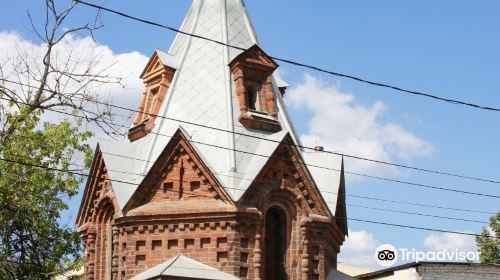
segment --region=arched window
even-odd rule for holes
[[[259,95],[257,90],[253,87],[248,87],[247,89],[247,93],[246,93],[249,110],[258,111],[260,111],[259,100]]]
[[[97,248],[97,271],[96,275],[101,279],[112,280],[112,256],[114,248],[113,247],[113,239],[112,226],[114,222],[114,216],[113,205],[106,203],[100,210],[98,217]]]
[[[277,132],[282,129],[278,117],[278,109],[275,98],[279,93],[275,91],[275,85],[272,74],[279,65],[258,46],[254,46],[234,58],[229,65],[235,84],[235,88],[239,105],[240,113],[238,120],[244,127],[271,132]]]
[[[265,275],[265,280],[287,280],[286,267],[287,236],[287,226],[286,215],[283,209],[274,205],[273,207],[269,208],[266,214],[265,221]]]

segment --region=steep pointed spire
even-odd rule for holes
[[[164,135],[171,135],[180,126],[190,134],[194,144],[207,163],[235,200],[239,198],[257,174],[266,161],[265,157],[254,156],[248,153],[261,153],[265,156],[271,154],[287,133],[291,134],[293,139],[297,141],[290,122],[283,105],[280,92],[275,83],[273,77],[269,76],[267,89],[269,93],[261,99],[270,98],[274,99],[272,111],[276,115],[262,118],[274,118],[280,127],[278,132],[254,129],[245,126],[240,117],[241,102],[238,98],[237,88],[229,64],[244,51],[183,34],[177,34],[169,53],[177,63],[178,67],[158,114],[165,117],[157,119],[151,134],[137,142],[145,147],[144,153],[148,155],[147,161],[153,162],[170,139]],[[241,48],[248,49],[258,44],[257,38],[243,2],[239,0],[194,0],[192,5],[181,27],[182,31]],[[141,172],[147,172],[152,164],[145,164]],[[259,139],[241,135],[246,134],[263,138]]]
[[[142,119],[148,122],[143,131],[136,132],[133,142],[121,144],[120,152],[142,159],[131,166],[116,166],[111,169],[132,171],[136,174],[147,174],[178,128],[183,131],[197,153],[234,201],[239,200],[255,179],[278,146],[288,134],[295,144],[301,145],[294,130],[282,98],[282,82],[278,84],[272,73],[277,66],[262,50],[242,0],[194,0],[180,29],[184,32],[200,36],[244,49],[244,51],[180,33],[176,37],[168,53],[158,51],[154,53],[165,67],[157,69],[167,69],[167,75],[162,75],[160,91],[152,92],[151,98],[146,98],[143,107],[156,108],[153,113],[159,115],[152,120],[142,115]],[[126,185],[117,179],[112,185],[117,189],[117,199],[121,207],[125,205],[137,188]],[[104,154],[105,161],[120,164],[120,159]],[[137,184],[141,183],[145,176],[134,175],[134,179]],[[146,95],[156,87],[147,83]],[[153,83],[161,79],[152,79],[152,75],[146,75]],[[100,147],[119,147],[113,144],[104,145]],[[153,98],[157,95],[161,97],[159,103]],[[304,155],[306,160],[313,157]]]

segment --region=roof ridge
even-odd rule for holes
[[[162,274],[176,262],[174,261],[177,261],[181,255],[179,252],[173,259],[170,259],[170,263],[161,271],[160,275]]]

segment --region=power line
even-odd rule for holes
[[[500,197],[499,195],[488,194],[468,191],[457,189],[426,184],[412,182],[370,175],[357,172],[352,172],[344,170],[344,173],[358,176],[390,182],[402,184],[410,186],[419,187],[438,190],[458,193],[492,198],[499,199]],[[189,142],[216,148],[228,150],[266,158],[270,158],[270,156],[255,153],[217,145],[187,139]],[[290,159],[285,159],[286,162],[292,162],[300,164],[304,166],[314,167],[338,172],[342,170],[329,167],[319,166],[320,165],[307,164],[303,162],[297,161]],[[44,109],[50,111],[81,118],[85,118],[85,117],[74,114],[63,112],[49,108]],[[173,136],[163,134],[156,132],[151,132],[149,133],[171,138]],[[297,146],[292,144],[288,144],[292,146]],[[282,142],[277,141],[278,144]],[[4,98],[0,98],[5,100]],[[105,123],[109,125],[109,123]]]
[[[422,96],[428,97],[455,104],[459,104],[481,109],[495,111],[500,111],[500,109],[473,104],[456,100],[443,98],[436,96],[414,91],[407,90],[393,86],[375,82],[368,81],[363,79],[352,76],[334,72],[317,67],[275,57],[272,57],[273,59],[295,65],[334,75],[351,79],[376,86],[390,88],[399,91]],[[232,46],[207,38],[187,33],[152,22],[150,22],[129,16],[125,14],[102,7],[77,0],[74,1],[100,9],[104,10],[150,24],[165,28],[194,37],[226,45],[229,47],[245,50],[245,49]],[[482,236],[475,234],[450,231],[404,225],[395,224],[373,221],[349,218],[349,220],[378,224],[382,225],[402,227],[416,229],[441,232],[475,236]],[[76,175],[96,178],[96,177],[89,175],[72,171],[65,171],[60,169],[30,164],[25,164],[25,165],[57,171],[71,173]],[[430,170],[421,169],[419,170],[429,172],[477,180],[478,178],[459,176],[451,174],[441,173]],[[19,164],[23,164],[20,162],[0,158],[0,160]],[[372,176],[372,178],[392,181],[389,179]],[[489,182],[498,183],[497,181],[485,180]],[[374,161],[380,163],[394,165],[389,163]],[[366,176],[362,174],[351,173],[357,175]],[[395,181],[399,183],[406,183],[402,181]],[[370,159],[358,158],[364,160],[368,160]],[[410,167],[400,166],[399,167],[408,168]],[[426,186],[424,185],[416,184],[420,186]],[[203,145],[207,143],[199,143]],[[420,169],[411,168],[412,169],[418,170]],[[476,193],[468,193],[471,194],[478,194]],[[308,149],[312,148],[302,147]],[[322,168],[324,167],[314,166],[317,167]],[[123,181],[122,181],[122,183],[128,183]],[[136,184],[128,182],[130,184]]]
[[[346,203],[347,206],[372,210],[395,213],[421,216],[435,218],[451,220],[460,221],[470,222],[484,224],[490,224],[487,222],[481,221],[468,219],[458,218],[446,216],[436,215],[427,214],[423,213],[407,211],[398,210],[383,208],[376,207],[372,207],[361,205]]]
[[[488,224],[488,222],[481,221],[475,220],[452,217],[447,216],[433,215],[423,213],[415,212],[404,211],[384,208],[372,207],[361,205],[346,203],[347,206],[388,212],[404,214],[421,216],[434,218],[451,220],[460,221],[471,222],[483,224]],[[252,182],[263,183],[267,184],[270,183],[275,183],[275,181],[263,179],[253,180],[246,178],[229,175],[221,173],[214,173],[214,174],[226,177],[231,178],[246,180],[251,180]],[[129,172],[125,172],[120,170],[116,170],[107,168],[106,170],[109,171],[119,173],[139,176],[144,177],[148,174],[144,174]],[[232,187],[224,187],[222,188],[241,191],[245,191],[245,189]],[[320,192],[338,195],[338,192],[333,192],[322,189],[320,189]],[[188,181],[180,180],[180,182],[188,184],[192,182]],[[337,204],[337,202],[325,201],[328,204]],[[78,167],[85,168],[85,167],[79,165],[75,165]],[[161,188],[157,186],[152,189],[157,189]],[[104,152],[103,152],[103,154],[109,154]],[[120,156],[118,155],[112,154],[115,156]],[[176,192],[175,189],[171,191]],[[114,179],[109,179],[112,181]]]
[[[433,215],[428,215],[420,213],[401,211],[389,209],[378,208],[370,207],[355,205],[351,204],[350,206],[363,208],[375,210],[386,211],[397,213],[425,216],[437,218],[464,221],[483,223],[483,222],[472,220],[462,219],[450,217]],[[479,211],[464,209],[451,208],[429,205],[424,205],[428,207],[433,207],[463,211],[472,212],[482,212],[484,211]],[[400,203],[402,202],[366,197],[362,197],[363,198],[375,200],[386,201]],[[250,179],[232,176],[224,174],[219,174],[219,175],[236,178],[250,180]],[[109,170],[111,171],[128,174],[133,174],[131,173],[116,170]],[[114,156],[125,157],[125,156],[114,154],[107,153]],[[327,193],[337,194],[337,193],[321,190]],[[408,203],[406,204],[418,205],[422,204]],[[135,174],[133,175],[146,176],[143,174]],[[131,159],[146,161],[145,160],[134,158]],[[231,189],[243,190],[244,189],[232,188],[228,188]],[[64,113],[59,111],[54,111],[57,112]],[[361,196],[352,196],[355,197],[359,197]],[[73,114],[68,114],[73,116]],[[485,213],[491,213],[487,212]],[[205,143],[200,143],[203,144]]]
[[[491,198],[500,199],[499,195],[488,194],[476,192],[473,192],[457,189],[437,186],[406,181],[376,176],[355,172],[348,171],[344,170],[344,173],[362,177],[380,180],[390,182],[402,184],[410,186],[419,187],[444,191],[459,193],[468,195],[472,195]],[[272,158],[269,156],[260,154],[217,145],[193,140],[189,139],[185,139],[190,143],[194,143],[210,147],[232,151],[238,152],[250,155],[266,158]],[[300,161],[296,161],[292,159],[284,159],[276,158],[282,161],[296,163],[302,165],[306,167],[313,167],[338,172],[342,170],[334,168],[311,164],[307,164]],[[156,132],[150,132],[150,133],[165,137],[172,138],[174,135],[168,135]],[[66,114],[67,115],[73,115],[73,114],[50,109],[52,111]]]
[[[391,200],[373,197],[356,195],[346,194],[347,197],[351,197],[371,200],[385,202],[415,206],[431,208],[442,209],[456,211],[493,215],[497,213],[491,212],[459,208],[455,208],[436,205],[428,204],[416,203],[399,201],[395,200]],[[147,160],[118,154],[100,151],[104,154],[112,156],[150,163],[154,163],[154,161]],[[221,173],[214,172],[214,174],[243,180],[254,181],[252,179],[234,176]],[[320,189],[321,192],[332,194],[339,194],[336,192],[332,192],[324,189]],[[140,176],[145,176],[145,174],[133,174]],[[117,171],[123,173],[125,172]],[[242,190],[241,188],[237,190]]]
[[[437,232],[445,233],[449,233],[479,237],[484,235],[471,233],[459,232],[455,231],[451,231],[440,229],[431,228],[397,224],[377,221],[368,220],[353,218],[345,218],[348,220],[382,225],[389,226],[422,230]],[[40,165],[27,163],[20,161],[2,158],[0,158],[0,162],[1,161],[33,167],[38,168],[54,171],[66,173],[79,176],[83,176],[88,178],[99,179],[103,179],[100,177],[91,175],[80,172],[69,171],[58,168],[49,167]],[[113,181],[131,185],[135,186],[138,184],[130,182],[121,180],[111,180]],[[489,235],[486,237],[495,238],[499,237]],[[198,194],[192,193],[192,195],[203,196]],[[342,217],[333,217],[337,219],[342,219]],[[213,198],[212,196],[208,198]]]
[[[454,234],[471,236],[476,237],[480,237],[484,235],[478,235],[480,234],[461,232],[455,231],[451,231],[439,229],[423,227],[419,227],[410,225],[406,225],[390,223],[362,219],[352,218],[347,218],[347,220],[355,221],[374,224],[389,226],[403,228],[408,228],[412,229],[428,231],[444,233],[450,233]],[[486,237],[492,238],[499,239],[499,237],[489,235]]]
[[[478,213],[491,215],[495,215],[497,213],[493,212],[483,211],[479,210],[475,210],[460,208],[456,208],[439,205],[429,204],[419,203],[404,201],[393,200],[380,198],[366,196],[347,194],[346,196],[363,199],[376,201],[392,203],[397,204],[408,205],[438,209],[466,212],[474,213]]]
[[[450,220],[459,221],[470,222],[484,224],[488,224],[488,222],[481,221],[477,220],[468,219],[446,216],[434,215],[416,212],[397,210],[384,208],[372,207],[361,205],[354,204],[350,203],[346,203],[347,206],[387,212],[397,213],[401,214],[414,215],[434,218]],[[246,178],[220,173],[214,172],[214,174],[230,178],[240,179],[245,180],[249,180],[253,182],[264,183],[276,183],[271,180],[253,180]],[[107,168],[108,172],[109,171],[126,174],[130,174],[145,177],[147,174],[131,173]],[[320,189],[320,192],[338,195],[338,192],[333,192],[322,189]],[[223,188],[241,191],[245,191],[245,189],[232,187],[223,187]],[[337,204],[337,202],[325,201],[328,204]],[[116,156],[121,156],[119,155],[102,152],[105,154]],[[189,181],[185,181],[181,180],[181,182],[186,183],[190,183]],[[160,187],[155,187],[156,189]]]
[[[442,97],[418,91],[406,89],[400,87],[379,82],[372,81],[351,75],[341,73],[325,69],[320,67],[273,56],[268,56],[275,60],[320,72],[339,77],[350,79],[359,82],[374,86],[391,89],[395,91],[418,96],[425,97],[457,105],[461,105],[477,109],[500,112],[500,108],[480,105],[460,100]],[[243,51],[247,51],[247,49],[229,44],[202,36],[190,33],[168,26],[155,22],[137,17],[115,10],[98,5],[79,0],[73,0],[84,5],[109,12],[129,19],[165,29],[195,38],[204,40],[231,48]]]
[[[471,222],[483,224],[488,224],[488,222],[447,216],[434,215],[416,212],[397,210],[384,208],[372,207],[361,205],[354,204],[350,203],[346,203],[347,207],[348,206],[373,210],[403,214],[421,216],[434,218],[451,220],[460,221]],[[271,180],[255,180],[226,174],[213,172],[214,174],[230,178],[245,180],[249,180],[253,182],[264,183],[275,183]],[[106,168],[109,171],[126,174],[130,174],[145,177],[147,174],[143,174],[128,172]],[[320,193],[325,193],[338,195],[338,192],[333,192],[322,189],[320,189]],[[228,187],[224,187],[224,188],[241,191],[245,191],[245,189],[240,188]],[[121,157],[120,155],[102,152],[102,153],[114,156]],[[337,202],[327,201],[325,203],[330,203],[337,204]],[[191,183],[188,181],[181,181],[184,183]],[[134,159],[136,158],[126,157],[130,159]]]
[[[484,211],[467,209],[459,208],[455,208],[436,205],[428,204],[417,203],[398,201],[372,197],[366,196],[354,195],[346,194],[346,196],[351,197],[371,200],[385,202],[410,205],[413,206],[441,209],[466,212],[486,214],[493,215],[497,213]],[[154,163],[153,161],[127,156],[122,155],[113,153],[105,152],[101,152],[107,155],[139,161],[145,162]],[[221,173],[214,173],[223,176],[230,177],[245,180],[254,181],[252,179],[234,176]],[[321,192],[332,194],[338,194],[338,193],[325,190],[324,189],[320,189]],[[145,176],[144,174],[136,174],[134,175]]]
[[[383,208],[371,207],[361,205],[351,204],[347,204],[348,206],[367,209],[404,214],[430,217],[444,219],[462,221],[479,223],[486,224],[485,222],[474,220],[459,218],[452,217],[446,216],[432,215],[421,213],[405,211],[389,209]],[[240,177],[219,173],[215,173],[215,174],[227,177],[245,180],[249,180],[255,182],[269,183],[269,180],[254,180],[247,178]],[[107,154],[113,156],[125,158],[134,160],[154,163],[154,162],[137,158],[125,156],[117,154],[102,152],[103,154]],[[126,172],[119,170],[108,169],[106,170],[118,173],[135,175],[143,177],[147,175],[142,173],[140,174],[138,173]],[[245,191],[245,189],[230,187],[224,187],[227,189],[231,189],[236,190]],[[322,189],[321,192],[327,193],[334,194],[338,195],[338,193],[329,191]],[[390,200],[379,199],[368,197],[362,197],[369,199],[385,201],[389,201]],[[467,211],[471,212],[472,210],[457,209],[455,210]],[[186,183],[191,183],[187,181],[183,181]],[[26,138],[30,138],[31,137],[23,136]],[[335,202],[326,202],[329,203],[337,203]],[[360,197],[358,196],[352,196],[355,197]],[[73,169],[69,171],[74,171]],[[438,208],[443,208],[442,206]]]
[[[342,156],[349,158],[366,161],[374,163],[397,167],[412,170],[459,178],[496,184],[500,184],[500,181],[491,179],[468,176],[444,171],[434,170],[418,167],[414,167],[407,165],[394,163],[372,159],[333,151],[325,150],[321,152]],[[275,143],[281,143],[280,141],[254,135],[232,131],[224,129],[201,124],[178,119],[145,112],[117,105],[113,105],[95,100],[91,102],[127,111],[139,113],[145,113],[155,117],[178,122],[223,132],[247,137]],[[295,144],[291,143],[286,145],[294,146],[300,149],[315,151],[315,148]],[[6,79],[0,78],[0,80],[15,84],[34,88],[35,87],[22,83],[13,81]],[[26,103],[19,101],[19,103],[30,105]],[[8,101],[8,99],[0,98]],[[149,133],[155,134],[153,131]],[[55,111],[61,113],[63,112]]]

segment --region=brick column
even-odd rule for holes
[[[248,107],[246,95],[245,80],[245,78],[242,70],[240,69],[236,69],[238,70],[233,70],[234,79],[236,86],[236,91],[239,102],[240,108],[240,114],[245,116],[248,112]]]
[[[91,280],[95,279],[95,251],[96,235],[96,231],[95,227],[90,227],[87,229],[87,233],[86,244],[87,252],[85,268],[85,279]]]
[[[119,279],[119,231],[117,226],[112,226],[112,268],[111,266],[112,272],[112,279],[115,280]]]
[[[265,92],[266,106],[268,110],[267,112],[273,117],[275,118],[277,115],[275,108],[275,100],[272,85],[271,76],[269,76],[264,84],[263,88],[265,88]]]
[[[303,243],[303,250],[301,263],[300,263],[302,275],[301,279],[305,279],[304,280],[308,279],[309,273],[309,242],[307,236],[307,230],[303,225],[301,228],[301,239],[303,240],[302,245]]]
[[[261,233],[262,229],[262,227],[259,223],[259,225],[257,225],[257,229],[255,237],[254,258],[254,275],[255,275],[254,279],[257,280],[261,280],[262,268],[262,245],[261,247],[262,237]]]
[[[147,90],[143,92],[143,96],[140,104],[139,107],[136,117],[134,119],[133,124],[136,125],[140,124],[142,122],[144,113],[143,114],[146,100]]]

